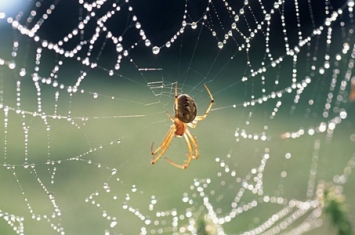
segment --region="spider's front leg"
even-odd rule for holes
[[[193,122],[192,122],[188,124],[191,128],[195,128],[196,127],[198,122],[204,120],[207,116],[209,113],[211,109],[214,104],[214,99],[211,93],[206,84],[204,84],[205,87],[207,91],[210,96],[210,103],[205,113],[203,114],[205,115],[200,116],[196,116]]]

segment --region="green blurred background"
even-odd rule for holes
[[[129,3],[118,2],[122,10],[105,23],[109,30],[123,37],[122,45],[129,50],[129,56],[123,57],[120,69],[109,75],[117,60],[116,45],[103,37],[96,42],[90,58],[99,65],[95,68],[89,68],[76,59],[64,57],[44,48],[36,70],[36,49],[42,46],[32,38],[21,34],[2,19],[1,24],[0,58],[7,62],[15,61],[17,69],[10,69],[7,63],[0,65],[1,112],[0,145],[2,158],[0,200],[0,234],[15,234],[16,219],[23,218],[24,234],[121,234],[146,234],[162,234],[184,233],[178,228],[186,228],[191,221],[198,221],[208,213],[195,182],[211,182],[204,186],[204,193],[220,218],[231,212],[232,205],[245,182],[253,184],[258,172],[263,182],[261,194],[246,191],[237,203],[242,208],[248,208],[251,202],[257,202],[257,207],[247,209],[222,226],[226,234],[242,234],[274,219],[276,214],[293,201],[322,203],[316,199],[316,186],[322,182],[333,183],[342,173],[347,176],[346,182],[339,183],[343,190],[340,194],[345,196],[346,218],[354,222],[355,177],[351,172],[354,155],[354,104],[347,100],[351,82],[344,79],[352,59],[351,53],[342,53],[345,44],[354,45],[353,20],[345,7],[343,16],[332,24],[331,43],[326,43],[327,35],[325,30],[320,36],[313,36],[309,44],[301,47],[296,64],[293,57],[285,55],[285,43],[280,28],[280,15],[290,16],[287,26],[289,43],[293,46],[298,44],[297,33],[301,31],[306,35],[323,23],[327,13],[313,11],[313,23],[303,4],[301,8],[302,27],[297,27],[293,4],[286,2],[283,13],[277,12],[272,17],[269,47],[275,59],[283,55],[283,61],[274,68],[267,58],[265,33],[259,32],[251,42],[249,52],[238,47],[246,44],[241,34],[256,28],[256,23],[263,14],[258,4],[251,5],[255,15],[244,14],[249,24],[238,22],[239,30],[222,49],[218,49],[216,39],[223,38],[224,27],[232,25],[232,18],[224,17],[224,4],[214,3],[215,9],[205,22],[200,17],[208,2],[195,3],[187,2],[188,22],[199,22],[197,30],[188,27],[169,47],[162,47],[158,56],[151,53],[152,47],[146,47],[139,38],[132,16],[136,14],[153,45],[163,45],[178,31],[185,2],[172,4],[157,2],[147,7],[134,1]],[[211,101],[203,85],[207,84],[215,98],[215,105],[207,118],[191,130],[198,142],[200,158],[192,161],[187,170],[180,170],[168,164],[163,158],[155,165],[150,164],[152,143],[160,144],[172,123],[166,116],[166,110],[173,116],[174,82],[178,82],[179,93],[188,93],[198,105],[198,114],[202,115]],[[40,38],[54,43],[75,28],[80,18],[86,16],[84,8],[77,3],[60,2],[37,34]],[[286,218],[295,219],[281,234],[291,233],[295,228],[306,229],[307,225],[319,227],[307,234],[337,234],[337,228],[330,224],[331,216],[321,215],[319,221],[316,209],[308,210],[298,219],[294,208],[285,217],[271,225],[270,234],[276,234],[280,224]],[[184,139],[174,138],[165,156],[179,163],[184,163],[187,147]],[[308,130],[329,122],[339,116],[340,111],[348,113],[331,133],[326,131],[308,135]],[[82,37],[89,38],[95,28],[97,20],[111,8],[111,3],[102,7],[88,24]],[[297,73],[297,84],[308,77],[312,80],[300,94],[300,101],[294,102],[298,89],[284,90],[292,85],[292,77]],[[59,60],[63,62],[50,84],[39,82],[38,89],[32,79],[35,72],[42,78],[49,78]],[[243,105],[252,100],[274,93],[283,91],[282,96],[251,105]],[[29,14],[30,9],[36,9],[38,17],[51,6],[48,2],[35,7],[32,3],[21,15]],[[295,132],[302,129],[306,132],[300,138],[280,138],[285,132]],[[81,82],[77,92],[67,92],[84,72],[87,74]],[[283,203],[265,203],[265,196],[283,198]],[[330,4],[333,10],[341,6],[337,1],[322,3],[321,9]],[[74,39],[64,46],[68,50],[82,40]],[[265,65],[265,72],[255,76],[253,72]],[[323,113],[327,104],[332,105],[327,118]],[[320,73],[325,61],[329,62],[330,68]],[[260,168],[266,153],[270,154],[264,167]],[[26,68],[26,76],[19,76],[20,68]],[[242,132],[252,135],[246,139],[239,136]],[[157,19],[146,20],[149,15],[157,15]],[[5,217],[6,213],[13,215],[13,221]],[[264,3],[268,11],[275,7]],[[55,80],[64,87],[53,86]],[[240,6],[236,3],[232,7],[239,10]],[[134,14],[127,9],[133,5]],[[348,85],[344,91],[342,80]],[[336,59],[336,55],[342,55],[341,60]],[[212,36],[211,29],[218,35]],[[37,111],[40,103],[42,112]],[[83,51],[78,56],[86,56]]]

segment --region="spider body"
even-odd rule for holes
[[[186,169],[192,159],[197,159],[199,155],[197,142],[195,138],[191,133],[187,127],[195,128],[198,122],[206,118],[208,114],[214,103],[214,100],[212,95],[208,88],[204,83],[204,85],[211,99],[210,104],[207,109],[204,115],[200,116],[197,116],[197,107],[194,101],[190,96],[186,94],[182,94],[178,96],[177,91],[177,82],[175,86],[174,109],[174,118],[167,112],[168,117],[173,123],[168,132],[165,138],[158,148],[153,151],[153,147],[154,141],[151,147],[151,154],[154,156],[150,163],[154,164],[158,161],[165,152],[169,146],[171,142],[173,137],[184,137],[189,151],[187,155],[187,160],[181,165],[174,162],[167,158],[166,159],[169,163],[176,167],[183,169]]]
[[[186,131],[187,126],[186,123],[182,122],[178,119],[176,120],[174,120],[174,124],[172,125],[175,125],[175,136],[181,137]]]

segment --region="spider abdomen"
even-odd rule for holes
[[[177,114],[176,114],[179,120],[185,123],[189,123],[192,122],[195,118],[197,114],[197,109],[196,105],[194,101],[189,95],[185,94],[182,94],[178,96],[178,110]]]

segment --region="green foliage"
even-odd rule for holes
[[[342,186],[325,186],[323,193],[323,200],[324,206],[323,208],[324,214],[328,216],[335,227],[337,229],[338,235],[353,235],[355,234],[351,224],[348,218],[345,201],[345,197],[342,193]]]
[[[216,226],[206,214],[204,217],[197,220],[196,227],[197,231],[197,235],[215,235],[217,234],[217,230]]]

